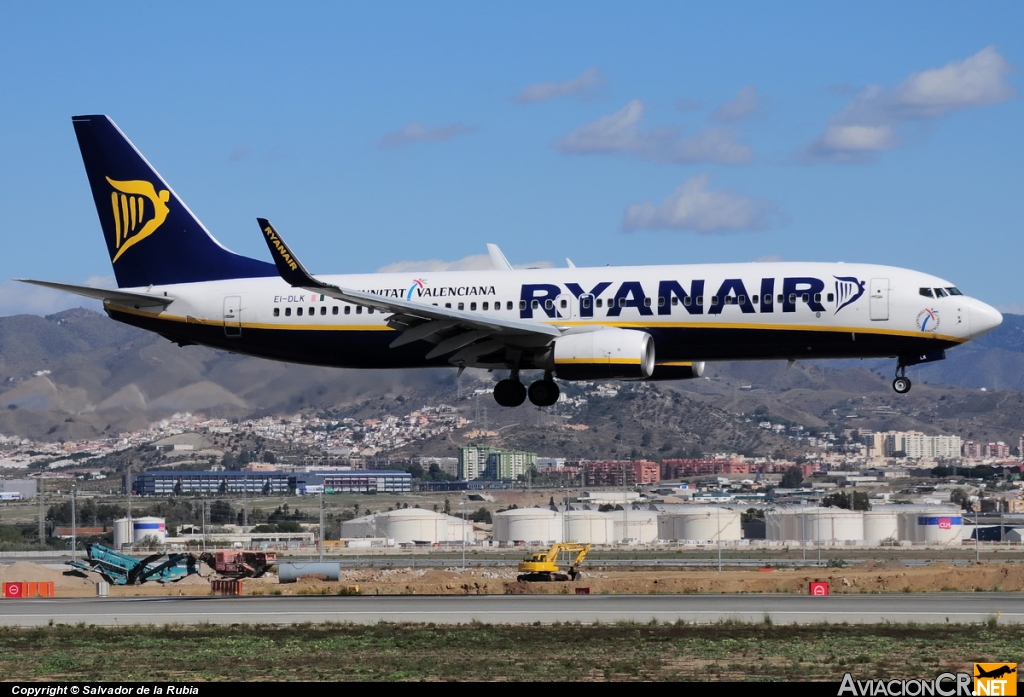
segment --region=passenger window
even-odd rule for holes
[[[339,307],[337,306],[333,306],[332,309],[332,314],[334,315],[338,315],[339,313]]]
[[[834,301],[834,294],[832,293],[828,293],[827,297],[827,301],[830,303]]]
[[[711,299],[711,304],[712,306],[716,306],[719,304],[719,300],[718,296],[712,296]]]
[[[752,296],[751,299],[752,304],[758,304],[759,300],[759,297],[757,296]]]
[[[742,295],[739,295],[737,299],[737,303],[741,305],[747,304],[746,303],[746,296]]]
[[[477,309],[477,304],[476,302],[472,302],[470,305],[470,310],[472,311],[476,311]]]
[[[538,300],[534,299],[536,300],[533,300],[531,306],[533,310],[539,309],[540,305]]]
[[[310,316],[314,316],[315,314],[315,307],[310,307],[309,310],[309,314]]]
[[[596,301],[596,306],[597,308],[601,308],[603,305],[603,300],[600,298],[599,297]]]
[[[919,294],[924,297],[930,297],[928,298],[935,297],[931,288],[919,288]]]
[[[591,297],[589,296],[584,296],[582,299],[581,304],[583,308],[588,309],[591,307]]]
[[[772,304],[772,296],[769,294],[765,294],[764,297],[764,304],[768,304],[768,305]]]
[[[513,302],[508,300],[506,309],[508,310],[512,310],[513,308]],[[525,304],[521,302],[522,309],[523,308],[525,308]]]
[[[644,306],[649,308],[652,304],[651,298],[649,297],[645,297],[644,302]]]
[[[777,301],[780,305],[781,304],[785,302],[785,297],[782,293],[777,296]],[[792,298],[791,302],[795,302],[795,294]]]
[[[546,299],[544,305],[546,310],[550,310],[554,309],[554,304],[553,300],[549,299]]]
[[[369,314],[373,314],[374,312],[374,308],[371,307],[367,309],[367,313]]]
[[[623,298],[619,298],[618,305],[620,308],[624,308],[626,305],[626,300],[623,296]]]
[[[797,298],[796,294],[790,294],[789,299],[789,303],[791,304],[795,304],[797,300]]]
[[[808,303],[810,298],[808,293],[803,293],[801,296],[801,301],[805,303]]]
[[[363,308],[362,306],[356,306],[356,314],[362,314]]]
[[[674,296],[672,298],[672,304],[673,306],[677,306],[679,301],[678,297]],[[684,303],[688,305],[690,303]],[[687,300],[689,299],[688,297]]]
[[[526,308],[526,304],[525,300],[520,300],[519,303],[519,309],[521,310],[525,310]]]
[[[487,311],[489,308],[489,303],[487,302],[483,302],[482,305],[482,309],[483,311]],[[497,302],[496,305],[497,307]]]
[[[814,300],[816,303],[820,303],[821,299],[821,295],[820,293],[816,293],[814,296]]]
[[[562,299],[560,302],[560,307],[563,309],[567,308],[567,303],[566,299]]]
[[[703,305],[703,296],[698,296],[696,299],[696,303],[699,307]]]
[[[348,315],[351,314],[351,310],[352,306],[350,305],[346,305],[344,310],[344,314]]]
[[[734,300],[733,296],[725,296],[724,301],[725,304],[728,305],[734,304]]]
[[[937,288],[936,287],[935,292],[936,297],[947,297],[947,293],[942,289],[941,288]]]
[[[291,308],[285,308],[285,316],[291,316]]]
[[[327,313],[327,307],[325,306],[321,306],[320,313],[322,315],[326,315]]]
[[[451,303],[445,303],[445,306],[447,309],[451,309]]]
[[[663,308],[666,304],[666,300],[663,296],[659,296],[658,301],[658,306]]]
[[[691,297],[687,296],[683,301],[684,306],[688,306],[687,307],[691,306],[692,302],[692,301]],[[698,298],[698,305],[702,303],[700,303],[700,298]]]
[[[300,307],[296,309],[296,315],[298,316],[302,316],[303,314],[303,309],[304,308]]]
[[[273,316],[277,317],[278,316],[280,315],[280,308],[274,308],[273,311]]]

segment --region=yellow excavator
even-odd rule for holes
[[[519,563],[517,581],[538,582],[563,581],[577,580],[582,577],[579,568],[591,549],[591,544],[567,543],[556,543],[546,552],[534,554],[525,560]],[[561,572],[557,564],[559,553],[577,553],[566,572]]]

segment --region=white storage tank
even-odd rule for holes
[[[696,541],[733,541],[740,540],[742,536],[740,513],[727,508],[701,505],[693,507],[693,511],[683,512],[663,513],[658,516],[658,538],[665,540]]]
[[[448,533],[449,527],[447,515],[428,510],[415,508],[410,508],[378,514],[377,519],[377,536],[395,540],[399,544],[418,542],[436,543],[448,540]]]
[[[895,511],[885,510],[872,510],[863,513],[864,536],[865,543],[869,545],[878,545],[887,540],[895,541],[899,539],[898,517]]]
[[[917,516],[915,541],[935,545],[960,545],[963,522],[962,516],[958,512],[954,514],[947,512],[924,514]]]
[[[342,522],[341,529],[341,537],[345,539],[358,538],[373,538],[377,537],[377,530],[376,515],[371,514],[350,520]]]
[[[447,520],[447,541],[451,541],[462,542],[464,538],[468,542],[474,542],[476,538],[472,520],[466,518],[450,516],[446,516]]]
[[[640,543],[650,543],[658,539],[658,511],[630,509],[628,510],[619,510],[608,512],[612,517],[614,525],[614,535],[612,539],[617,542],[625,540],[636,541]]]
[[[615,525],[612,516],[608,513],[589,510],[569,510],[562,514],[563,533],[565,541],[587,544],[609,544],[615,541]]]
[[[128,518],[114,519],[113,538],[114,536],[114,548],[120,550],[123,546],[133,544],[134,540],[131,523],[131,519]]]
[[[518,541],[527,542],[562,542],[562,521],[560,513],[549,509],[541,508],[526,508],[524,509],[513,509],[493,514],[494,528],[494,540],[500,542]]]
[[[766,536],[766,540],[773,541],[783,541],[787,539],[784,535],[784,526],[788,518],[782,510],[775,509],[765,510]]]
[[[153,517],[132,518],[133,538],[135,545],[141,544],[145,538],[155,538],[158,544],[163,544],[166,538],[166,526],[165,519]]]
[[[807,541],[825,543],[858,542],[864,540],[864,524],[862,512],[835,508],[819,508],[806,516]]]

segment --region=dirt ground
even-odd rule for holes
[[[570,583],[517,583],[515,570],[510,568],[434,569],[413,568],[342,570],[339,582],[328,582],[313,578],[300,578],[298,582],[280,585],[275,575],[243,581],[243,594],[267,595],[338,594],[357,592],[364,595],[429,594],[574,594],[576,588],[589,588],[591,594],[783,593],[807,593],[810,581],[828,581],[832,593],[971,591],[1024,591],[1024,565],[999,563],[956,566],[946,563],[909,567],[894,563],[867,562],[843,568],[820,568],[765,570],[726,570],[720,573],[712,569],[680,570],[603,570],[593,567],[584,569],[584,578]],[[81,576],[28,561],[0,567],[0,581],[54,581],[56,597],[84,597],[96,595],[97,575]],[[204,568],[202,576],[191,576],[171,584],[149,583],[138,586],[110,586],[112,597],[187,595],[210,595],[210,578],[216,576]]]

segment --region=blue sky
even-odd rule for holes
[[[884,263],[935,273],[1000,308],[1024,313],[1024,289],[1018,268],[1024,255],[1024,75],[1024,4],[1014,3],[294,3],[9,3],[0,4],[0,202],[7,230],[7,253],[0,257],[0,314],[47,313],[78,301],[6,281],[19,276],[74,282],[113,280],[70,120],[73,114],[108,113],[225,246],[268,260],[254,218],[268,216],[315,273],[478,266],[486,242],[498,243],[512,262],[590,265],[745,261],[770,259]]]

